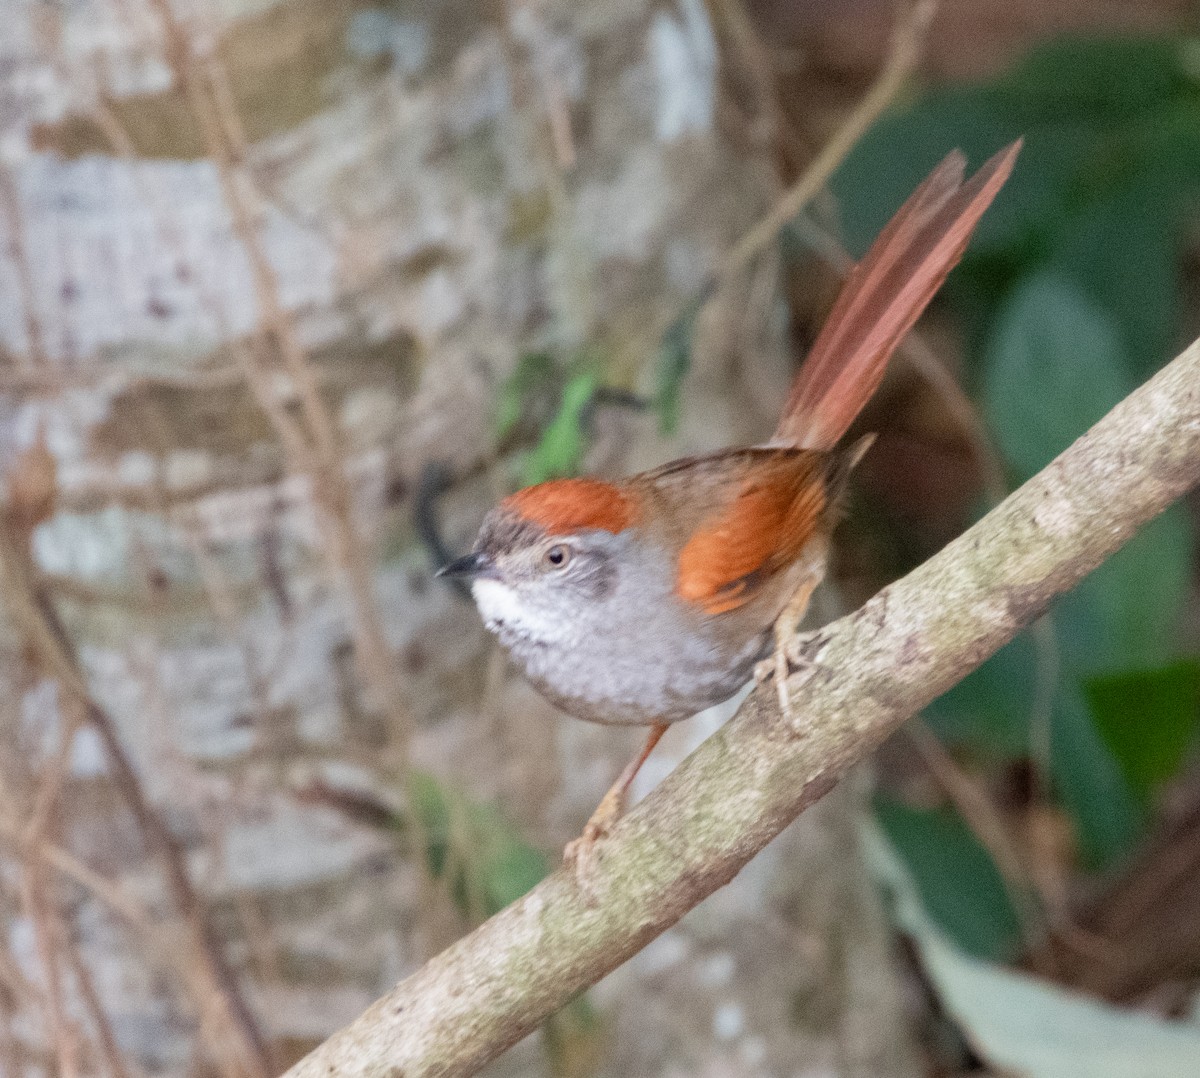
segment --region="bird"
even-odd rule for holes
[[[591,477],[556,478],[516,491],[487,512],[471,552],[443,566],[438,575],[466,581],[482,619],[535,689],[567,714],[599,723],[650,727],[644,746],[608,791],[580,835],[563,852],[581,876],[622,811],[629,785],[669,725],[729,698],[752,678],[774,676],[785,716],[792,710],[785,684],[794,655],[788,645],[825,570],[830,542],[851,470],[870,446],[870,436],[841,448],[842,438],[877,389],[892,355],[960,258],[978,222],[1009,176],[1021,145],[1019,140],[1000,151],[967,180],[965,157],[954,150],[914,190],[847,277],[827,318],[794,380],[772,437],[762,444],[683,458],[642,473],[614,480]]]

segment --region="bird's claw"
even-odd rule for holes
[[[606,794],[585,825],[581,834],[564,846],[563,857],[564,864],[573,871],[578,885],[588,905],[595,905],[596,895],[597,844],[608,836],[621,814],[623,798],[622,791],[615,787]]]
[[[810,634],[788,633],[785,639],[781,639],[781,634],[777,634],[774,649],[771,655],[757,663],[754,669],[755,685],[760,685],[769,679],[774,678],[781,714],[796,735],[804,734],[804,727],[798,715],[793,712],[789,681],[793,672],[812,671],[816,664],[807,654],[804,645]]]
[[[567,843],[563,852],[563,863],[574,874],[576,882],[588,905],[595,905],[596,893],[597,843],[608,835],[611,828],[611,821],[593,819],[586,824],[582,833],[576,838]]]

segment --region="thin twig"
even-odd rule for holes
[[[167,61],[182,85],[214,164],[235,231],[250,264],[262,325],[260,348],[234,350],[250,388],[283,445],[290,464],[307,477],[323,542],[324,562],[338,590],[346,596],[355,656],[373,704],[385,715],[386,751],[378,762],[405,791],[423,900],[431,908],[435,902],[431,879],[423,853],[426,846],[425,826],[407,763],[413,720],[404,705],[402,686],[387,637],[375,585],[372,562],[356,524],[350,483],[335,424],[320,391],[317,377],[282,301],[278,280],[261,239],[262,200],[247,164],[248,148],[225,67],[216,51],[199,55],[168,0],[150,0],[165,34]],[[301,402],[299,418],[293,416],[279,399],[264,355],[272,343]]]
[[[262,244],[259,226],[263,211],[253,179],[246,167],[247,146],[225,70],[217,54],[195,55],[188,33],[175,14],[168,0],[151,0],[166,35],[168,60],[181,82],[217,170],[226,203],[233,218],[234,230],[248,258],[264,329],[279,355],[301,402],[302,425],[282,406],[261,356],[247,350],[236,353],[249,386],[271,422],[291,461],[308,477],[319,514],[327,559],[348,595],[356,652],[376,705],[386,713],[393,767],[401,774],[406,767],[411,718],[402,706],[402,693],[380,613],[369,558],[356,527],[341,448],[329,409],[320,395],[317,377],[281,300],[277,276]]]
[[[656,326],[651,340],[660,341],[672,328],[694,316],[697,309],[740,274],[744,268],[773,243],[781,230],[822,190],[856,144],[900,92],[917,65],[926,33],[937,7],[937,0],[917,0],[899,14],[884,67],[875,82],[796,181],[779,197],[768,213],[746,232],[729,251],[693,297],[664,316]]]
[[[80,1078],[79,1058],[80,1050],[78,1036],[67,1010],[58,950],[55,935],[52,929],[45,882],[40,859],[35,855],[28,855],[24,860],[21,881],[22,904],[33,930],[34,942],[45,980],[46,1018],[50,1036],[57,1057],[58,1069],[61,1078]]]
[[[111,718],[94,702],[89,701],[89,718],[103,745],[117,785],[123,792],[140,828],[160,854],[174,902],[193,935],[196,958],[207,966],[218,1011],[222,1015],[227,1037],[232,1037],[242,1064],[253,1074],[267,1076],[273,1072],[270,1054],[256,1021],[240,989],[236,976],[225,957],[223,947],[188,876],[183,852],[174,836],[146,801],[134,768],[122,746]]]
[[[745,0],[710,0],[709,6],[722,41],[722,62],[731,61],[730,65],[742,73],[751,90],[753,114],[750,119],[752,141],[774,149],[794,178],[802,169],[804,154],[801,142],[789,123],[778,92],[774,65]]]
[[[54,927],[60,952],[65,956],[74,978],[80,998],[94,1028],[96,1041],[111,1078],[132,1078],[129,1065],[119,1047],[110,1021],[101,1001],[92,975],[81,955],[78,946],[60,917],[56,917]]]
[[[54,843],[43,840],[36,851],[37,856],[60,875],[78,885],[127,923],[138,930],[151,932],[152,920],[150,913],[122,890],[117,884],[90,868],[69,851]],[[19,850],[21,843],[21,829],[11,820],[0,816],[0,838]]]
[[[21,829],[17,844],[22,861],[21,882],[22,901],[33,929],[35,944],[46,985],[46,1015],[62,1078],[76,1078],[80,1072],[80,1050],[79,1035],[68,1013],[61,961],[60,933],[56,931],[57,912],[43,868],[41,851],[52,827],[68,773],[71,749],[78,727],[78,709],[73,700],[62,710],[67,713],[57,748],[39,769],[28,820]]]
[[[957,765],[938,739],[919,717],[906,724],[904,732],[931,775],[953,803],[964,820],[988,852],[997,869],[1009,900],[1017,916],[1024,946],[1039,972],[1048,975],[1053,968],[1053,954],[1047,946],[1046,924],[1030,874],[1006,827],[989,799]]]
[[[12,524],[0,513],[0,575],[15,625],[46,674],[57,679],[62,689],[83,709],[88,722],[102,743],[114,781],[151,848],[160,855],[174,904],[191,931],[198,970],[209,979],[213,1007],[221,1014],[224,1033],[214,1043],[233,1054],[250,1074],[266,1077],[273,1069],[267,1049],[202,903],[189,878],[183,850],[146,798],[138,775],[122,745],[111,717],[92,698],[70,641],[46,593],[27,548],[23,547]]]
[[[724,258],[714,278],[713,287],[719,287],[738,273],[774,241],[781,229],[790,222],[827,183],[852,149],[893,100],[916,67],[928,26],[936,10],[936,0],[918,0],[898,21],[885,64],[876,82],[824,146],[796,183],[777,201],[768,214],[743,237]]]
[[[115,882],[93,870],[69,851],[49,841],[43,841],[32,853],[65,880],[76,885],[124,922],[144,948],[147,956],[154,966],[179,978],[185,991],[195,1003],[203,1025],[221,1043],[220,1038],[227,1037],[220,1014],[213,1014],[215,993],[205,963],[190,957],[195,941],[183,919],[173,919],[165,924],[158,923],[150,910],[127,893]],[[22,829],[14,822],[0,815],[0,838],[20,853]],[[12,982],[13,971],[0,968],[0,982]],[[229,1073],[242,1074],[241,1067],[235,1067]]]

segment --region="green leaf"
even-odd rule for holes
[[[1063,682],[1051,710],[1050,748],[1052,777],[1055,791],[1072,817],[1083,861],[1098,870],[1128,852],[1140,833],[1144,823],[1143,814],[1136,797],[1115,759],[1098,733],[1079,691],[1069,682]]]
[[[1145,526],[1143,530],[1057,603],[1055,611],[1064,668],[1071,674],[1080,677],[1115,672],[1133,667],[1155,667],[1177,656],[1177,628],[1188,593],[1194,536],[1192,522],[1183,506],[1175,505]]]
[[[1179,278],[1177,252],[1178,211],[1176,194],[1159,192],[1149,183],[1133,182],[1123,190],[1091,203],[1083,210],[1063,217],[1054,239],[1047,264],[1065,278],[1079,283],[1090,299],[1108,314],[1118,332],[1131,370],[1144,377],[1157,368],[1169,348],[1178,318]]]
[[[984,392],[985,411],[1005,456],[1022,480],[1034,474],[1112,408],[1132,388],[1128,362],[1120,336],[1110,317],[1074,284],[1053,273],[1043,272],[1027,278],[1006,300],[999,313],[988,350]]]
[[[585,437],[582,424],[585,411],[595,392],[597,385],[597,375],[590,369],[574,374],[565,386],[557,414],[543,434],[535,450],[526,458],[522,470],[523,485],[532,485],[552,478],[576,474],[585,449]]]
[[[697,296],[663,334],[656,368],[657,378],[656,407],[658,412],[660,433],[667,435],[673,434],[677,428],[679,415],[679,400],[683,382],[690,368],[692,338],[695,320],[703,304],[704,296]]]
[[[985,410],[1006,458],[1021,480],[1037,472],[1124,397],[1131,387],[1128,356],[1112,319],[1077,287],[1053,272],[1041,272],[1027,279],[1008,297],[1000,311],[987,352],[984,393]],[[1054,613],[1065,670],[1070,674],[1093,674],[1136,666],[1154,666],[1169,658],[1173,633],[1186,591],[1193,537],[1187,516],[1177,507],[1158,518],[1058,604]]]
[[[890,899],[897,923],[913,940],[932,987],[973,1048],[992,1071],[1032,1078],[1194,1078],[1200,1058],[1200,1031],[1190,1024],[1162,1019],[1147,1013],[1115,1007],[1061,988],[1022,972],[1006,969],[967,954],[947,936],[924,906],[919,888],[880,828],[864,826],[863,845],[869,870]]]
[[[1135,175],[1134,183],[1153,198],[1171,200],[1171,196],[1190,195],[1194,200],[1200,175],[1200,93],[1193,93],[1188,99],[1176,103],[1156,116],[1153,123],[1136,126],[1124,132],[1122,142],[1128,167]]]
[[[480,805],[475,822],[476,828],[484,832],[486,840],[482,843],[484,858],[481,867],[487,899],[487,912],[489,916],[524,896],[546,876],[548,868],[547,859],[541,851],[524,841],[510,825],[492,810]]]
[[[1130,362],[1113,320],[1075,285],[1050,271],[1027,278],[1007,299],[999,314],[988,349],[984,394],[985,410],[1003,452],[1021,480],[1033,475],[1123,398],[1131,387]],[[1095,674],[1139,666],[1156,666],[1171,657],[1174,631],[1187,590],[1193,537],[1188,516],[1177,506],[1163,514],[1057,604],[1055,615],[1064,666],[1069,674]]]
[[[427,861],[432,874],[437,878],[445,871],[449,830],[449,808],[441,784],[430,774],[414,770],[409,779],[409,793],[415,810],[419,815],[424,834]],[[399,819],[392,822],[401,830],[405,830],[405,820]]]
[[[1112,122],[1127,122],[1137,116],[1156,113],[1179,97],[1195,91],[1183,65],[1179,39],[1164,37],[1067,37],[1035,47],[998,83],[1015,109],[1020,109],[1029,122],[1042,117],[1100,118]]]
[[[1145,799],[1176,774],[1200,727],[1200,662],[1190,659],[1154,669],[1130,671],[1089,679],[1085,685],[1085,697],[1097,729],[1133,789]]]
[[[509,434],[520,420],[525,411],[528,397],[535,391],[557,386],[559,379],[553,360],[547,352],[530,352],[521,356],[514,371],[502,385],[497,403],[495,420],[497,436],[501,438]]]
[[[521,838],[513,826],[493,807],[476,802],[426,772],[414,771],[410,777],[410,792],[421,819],[420,835],[425,841],[427,863],[433,877],[446,880],[455,902],[464,914],[475,920],[490,916],[524,895],[545,876],[549,868],[544,854]],[[395,822],[406,831],[403,819]]]
[[[891,800],[877,799],[876,816],[916,880],[924,903],[941,928],[968,954],[995,959],[1013,957],[1019,942],[1019,926],[1001,877],[988,854],[957,814],[949,811],[917,810]]]
[[[968,742],[974,747],[1011,759],[1029,755],[1029,718],[1034,705],[1035,681],[1035,647],[1030,635],[1024,632],[927,708],[924,718],[941,740],[954,744]]]

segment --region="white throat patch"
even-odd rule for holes
[[[522,603],[514,590],[504,583],[493,579],[477,578],[471,584],[472,594],[486,626],[493,632],[542,639],[553,635],[552,619],[539,617],[537,611]]]

